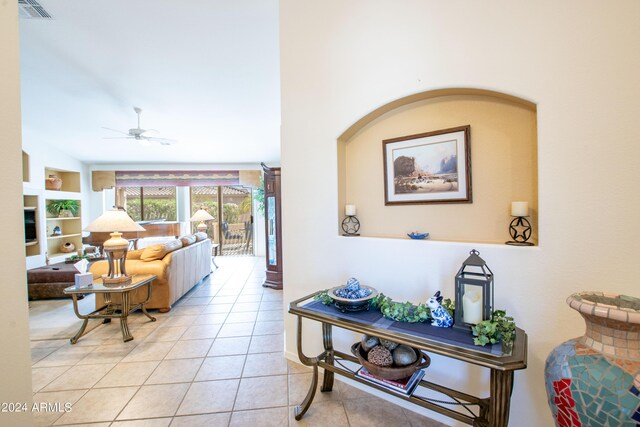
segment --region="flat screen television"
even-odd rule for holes
[[[36,213],[35,209],[29,209],[25,208],[24,211],[25,238],[26,243],[37,241],[36,226]]]

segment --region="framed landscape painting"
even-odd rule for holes
[[[470,125],[384,140],[383,147],[385,190],[385,205],[440,203],[472,203],[470,141]]]

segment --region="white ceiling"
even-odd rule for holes
[[[171,163],[182,162],[213,163],[251,162],[279,162],[280,95],[279,78],[278,0],[39,0],[54,20],[21,19],[21,67],[23,134],[25,140],[52,145],[80,160],[90,163],[149,162]],[[147,135],[180,140],[178,145],[142,147],[136,140],[102,139],[118,135],[101,127],[125,130],[137,126],[133,105],[142,108],[141,128],[159,130]]]

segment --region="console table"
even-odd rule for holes
[[[290,303],[288,312],[297,316],[297,351],[301,362],[313,368],[312,381],[307,395],[301,404],[295,407],[295,419],[300,420],[311,405],[317,388],[319,366],[325,370],[321,392],[332,392],[334,374],[338,374],[465,423],[478,427],[507,427],[514,371],[527,368],[527,334],[521,329],[517,329],[516,338],[510,353],[503,353],[501,344],[484,347],[474,346],[470,333],[450,328],[438,328],[425,323],[401,323],[386,319],[376,310],[343,313],[332,306],[326,306],[312,298],[317,294],[312,294]],[[358,359],[349,354],[333,348],[332,326],[386,339],[439,355],[490,369],[490,388],[488,397],[481,398],[422,379],[413,395],[409,396],[393,392],[388,389],[363,380],[355,375],[355,371],[345,366],[344,361],[358,363]],[[322,324],[324,351],[315,357],[305,355],[302,348],[303,318],[314,320]],[[450,401],[437,400],[418,395],[421,387],[435,391],[448,397]]]
[[[120,319],[120,324],[124,342],[132,341],[133,337],[129,332],[128,323],[128,315],[140,308],[144,315],[153,322],[157,320],[146,311],[145,303],[146,305],[151,297],[152,280],[158,279],[156,275],[146,274],[138,274],[132,276],[131,282],[123,285],[113,284],[107,285],[103,283],[101,278],[95,279],[91,285],[78,287],[72,286],[63,290],[65,294],[72,295],[74,311],[77,317],[83,320],[81,327],[75,336],[70,339],[71,344],[76,344],[78,340],[83,334],[86,328],[89,319],[104,319],[104,323],[110,322],[112,318],[116,318]],[[105,305],[98,309],[87,314],[80,314],[77,302],[79,294],[100,293],[104,294]],[[147,290],[146,299],[142,302],[131,305],[130,292],[146,285]],[[116,294],[120,295],[121,303],[112,303],[111,294]]]

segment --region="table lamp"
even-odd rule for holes
[[[200,221],[196,228],[197,228],[198,232],[206,232],[207,228],[205,222],[216,219],[211,215],[204,209],[200,209],[194,213],[190,220],[191,222],[195,222]]]
[[[125,262],[129,244],[128,240],[122,238],[122,232],[145,231],[145,229],[131,219],[126,212],[119,210],[108,210],[90,224],[84,231],[95,232],[110,232],[111,238],[104,243],[103,247],[107,257],[109,267],[108,274],[102,276],[104,285],[110,284],[125,285],[131,282],[131,276],[126,273]]]

